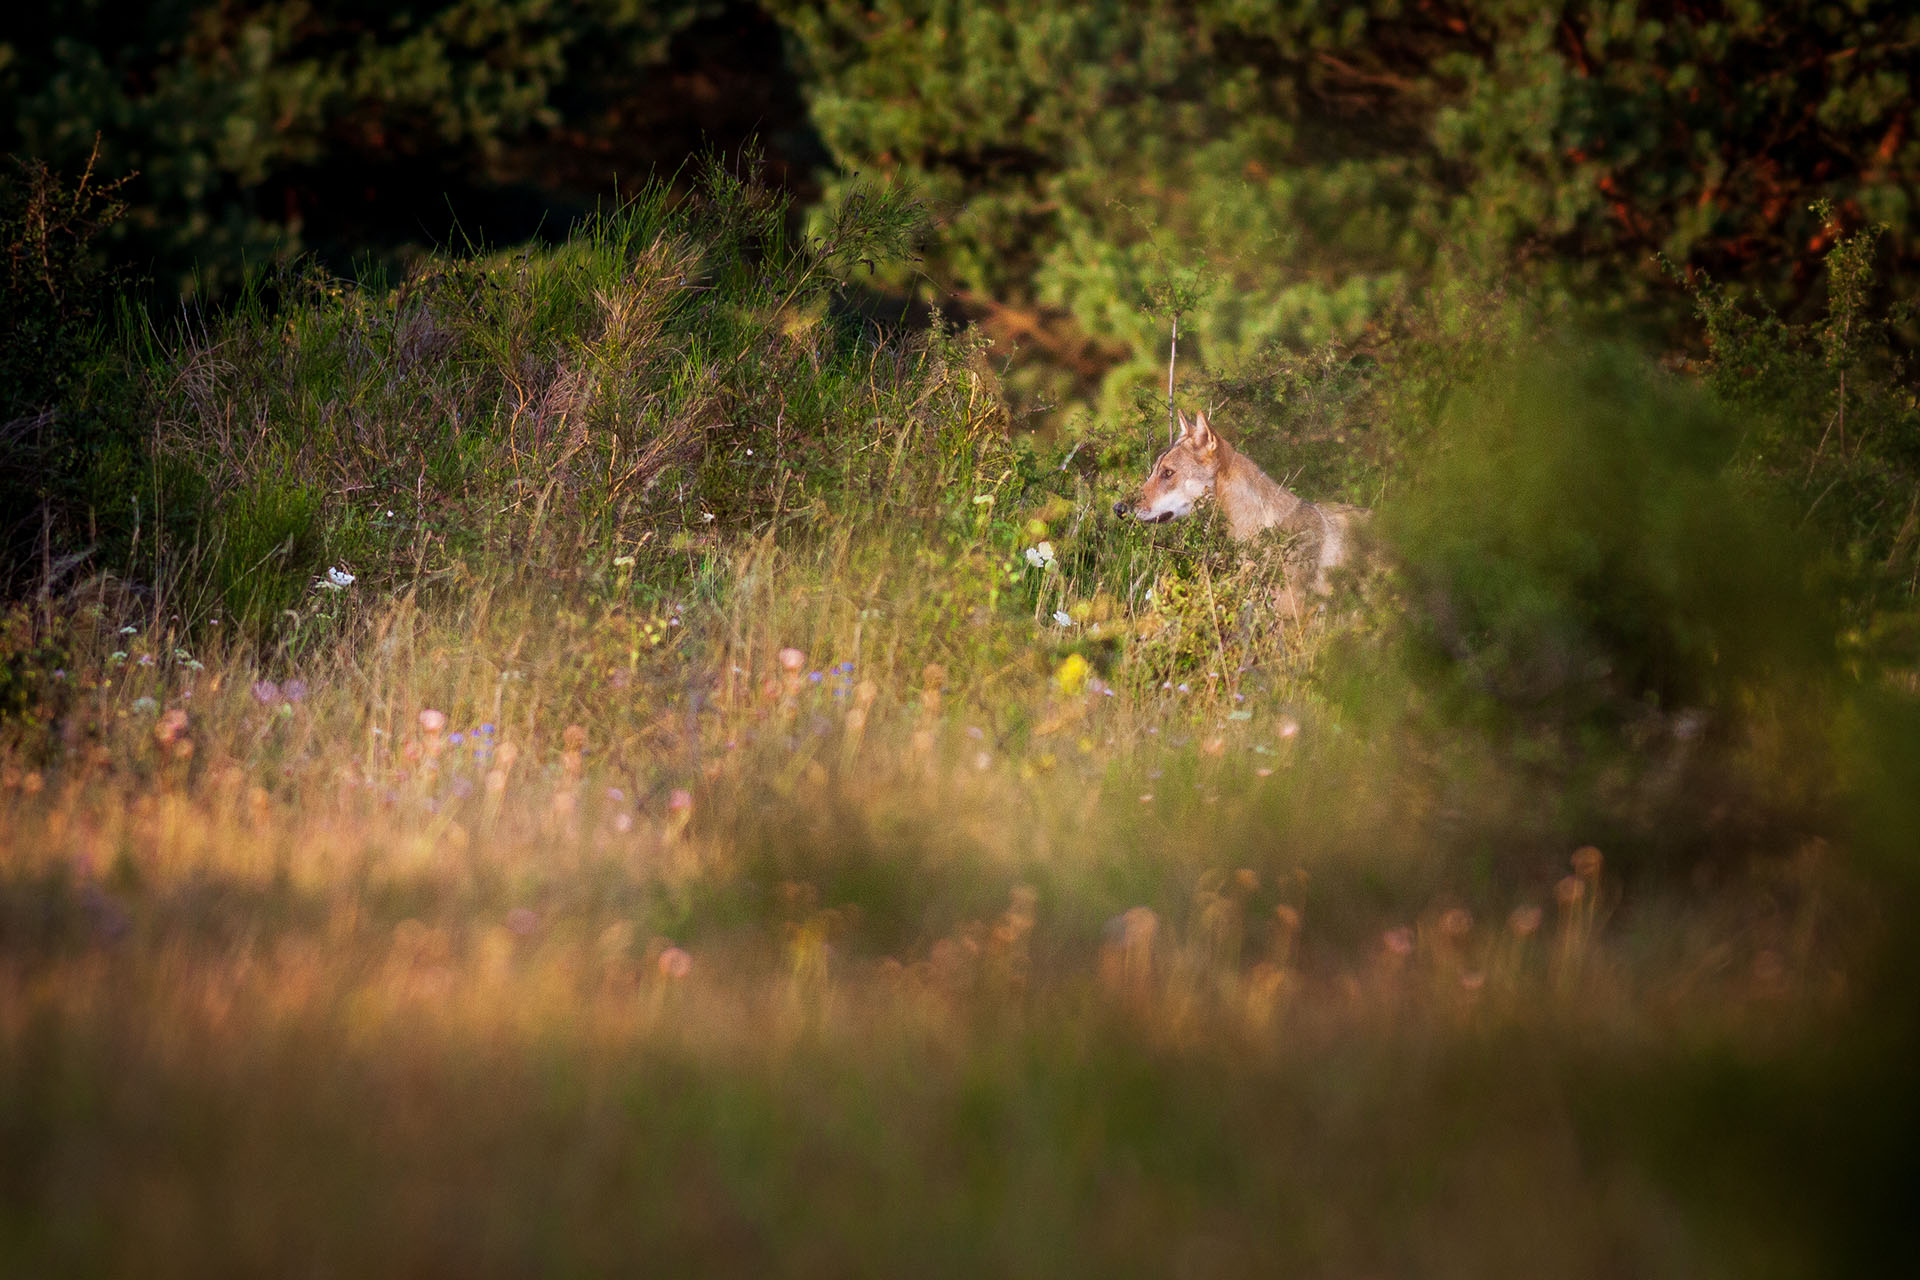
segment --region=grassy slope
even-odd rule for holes
[[[720,181],[709,203],[678,213],[649,198],[555,255],[442,265],[393,291],[313,288],[155,357],[172,500],[197,503],[198,536],[158,550],[157,595],[102,577],[8,623],[46,648],[0,750],[0,1260],[8,1274],[416,1273],[1748,1275],[1845,1274],[1873,1254],[1902,1115],[1888,1042],[1867,1037],[1875,953],[1842,823],[1809,842],[1812,804],[1690,835],[1700,873],[1649,870],[1685,810],[1745,803],[1760,781],[1800,784],[1763,746],[1785,718],[1735,723],[1716,770],[1698,774],[1645,715],[1622,730],[1650,783],[1593,749],[1556,774],[1556,728],[1459,751],[1341,690],[1344,670],[1390,701],[1408,689],[1366,662],[1372,618],[1276,624],[1266,577],[1200,532],[1115,529],[1084,482],[1007,447],[977,353],[938,339],[883,342],[828,307],[827,279],[899,237],[904,211],[881,201],[823,246],[784,246],[778,212]],[[1691,696],[1772,705],[1702,676]],[[1581,830],[1620,840],[1569,865]],[[314,583],[329,566],[358,575],[339,592]]]

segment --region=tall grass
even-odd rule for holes
[[[364,640],[270,673],[241,647],[178,658],[165,636],[102,627],[74,636],[67,747],[53,767],[5,766],[5,1063],[13,1264],[25,1273],[331,1267],[481,1273],[622,1266],[643,1258],[704,1270],[1164,1271],[1196,1252],[1227,1274],[1413,1266],[1676,1270],[1726,1248],[1777,1250],[1790,1271],[1825,1243],[1820,1221],[1746,1218],[1724,1239],[1647,1157],[1650,1138],[1581,1115],[1636,1102],[1635,1073],[1726,1059],[1755,1072],[1848,1023],[1857,906],[1846,874],[1815,847],[1761,862],[1683,913],[1656,893],[1629,897],[1604,856],[1566,849],[1532,874],[1474,872],[1373,749],[1344,741],[1334,720],[1261,695],[1243,722],[1218,701],[1064,691],[1041,670],[941,681],[938,640],[892,632],[834,561],[767,548],[741,563],[721,605],[590,619],[474,583],[465,607],[436,615],[405,599],[366,606]]]
[[[1912,1034],[1879,997],[1910,880],[1863,856],[1865,825],[1905,822],[1900,694],[1848,678],[1822,646],[1727,584],[1813,574],[1747,507],[1715,413],[1625,358],[1532,377],[1495,372],[1403,430],[1432,447],[1413,471],[1381,474],[1384,566],[1303,622],[1275,609],[1275,557],[1242,555],[1211,528],[1114,525],[1098,477],[1008,440],[983,351],[945,332],[890,337],[859,319],[836,284],[863,255],[910,243],[911,206],[883,194],[822,240],[791,243],[767,198],[718,172],[688,207],[650,191],[558,251],[435,263],[392,288],[296,278],[152,357],[161,475],[190,475],[196,536],[158,547],[150,580],[100,574],[9,611],[0,764],[0,1259],[16,1274],[338,1271],[469,1275],[642,1269],[767,1274],[1848,1274],[1891,1237],[1877,1186],[1910,1106],[1886,1062]]]

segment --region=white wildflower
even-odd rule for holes
[[[1054,550],[1050,542],[1042,541],[1035,546],[1027,548],[1024,553],[1027,563],[1034,568],[1044,569],[1051,566],[1055,560]]]
[[[1069,614],[1063,610],[1056,610],[1052,616],[1054,622],[1061,627],[1068,627],[1072,625],[1073,620]]]

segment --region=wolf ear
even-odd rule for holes
[[[1204,453],[1212,453],[1217,446],[1217,438],[1212,431],[1204,411],[1199,411],[1187,432],[1191,437],[1195,446]]]
[[[1184,439],[1191,435],[1194,429],[1193,423],[1183,411],[1176,411],[1177,415],[1178,431],[1177,439]]]

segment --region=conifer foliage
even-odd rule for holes
[[[1834,233],[1809,208],[1824,196],[1847,225],[1887,223],[1889,250],[1904,262],[1916,251],[1913,191],[1920,164],[1910,88],[1920,67],[1920,15],[1896,3],[1588,3],[1545,7],[1502,0],[1371,0],[1363,4],[1137,0],[781,0],[777,7],[796,37],[817,126],[845,170],[907,175],[950,212],[931,274],[1039,356],[1050,373],[1038,383],[1058,394],[1105,384],[1111,407],[1165,354],[1167,319],[1142,306],[1169,271],[1211,262],[1223,279],[1184,327],[1219,358],[1279,339],[1352,338],[1389,303],[1449,273],[1503,273],[1516,261],[1547,287],[1626,309],[1671,302],[1655,254],[1790,305],[1818,282],[1817,255]]]

